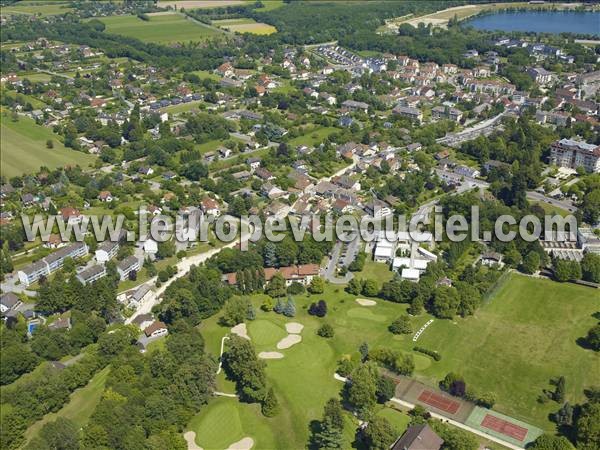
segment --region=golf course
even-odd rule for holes
[[[298,313],[292,318],[259,309],[266,295],[253,295],[251,300],[257,312],[255,320],[246,322],[247,333],[258,353],[278,351],[283,357],[266,360],[268,382],[277,393],[281,412],[273,418],[262,417],[259,405],[241,403],[234,397],[217,397],[190,421],[188,429],[196,433],[196,443],[203,448],[223,448],[245,437],[252,437],[256,448],[302,448],[309,440],[311,422],[320,418],[324,404],[330,397],[338,397],[343,384],[333,378],[339,359],[346,357],[359,359],[358,347],[366,341],[370,348],[387,347],[412,354],[415,362],[415,378],[433,387],[450,371],[463,375],[467,384],[481,392],[494,391],[497,397],[496,410],[550,431],[554,428],[547,415],[558,408],[555,403],[540,404],[536,400],[549,385],[550,379],[562,375],[567,379],[567,399],[573,403],[583,400],[583,390],[600,377],[600,363],[598,355],[577,345],[576,341],[594,322],[592,314],[598,310],[598,299],[595,291],[585,287],[511,274],[506,277],[493,296],[471,317],[452,321],[435,319],[420,336],[417,345],[439,352],[443,356],[439,362],[412,350],[414,333],[433,317],[425,313],[411,318],[413,334],[395,335],[388,331],[388,326],[395,318],[406,313],[407,305],[375,299],[375,305],[363,306],[340,286],[327,285],[322,295],[303,294],[294,297]],[[208,351],[218,356],[222,339],[231,330],[220,325],[218,315],[205,320],[200,326]],[[277,350],[277,343],[287,335],[286,326],[290,321],[302,324],[301,341],[286,350]],[[308,315],[308,305],[321,299],[326,300],[329,309],[325,318]],[[236,385],[221,372],[217,379],[217,391],[234,394]],[[344,433],[348,446],[352,443],[357,423],[349,413]],[[317,336],[316,331],[324,322],[333,325],[335,336],[328,339]],[[530,382],[523,383],[526,374]]]

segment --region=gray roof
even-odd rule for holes
[[[138,301],[144,297],[150,290],[150,286],[147,284],[142,284],[133,294],[131,297],[136,301]]]
[[[10,309],[14,307],[14,306],[21,301],[19,299],[14,293],[10,292],[8,293],[3,294],[0,298],[0,303],[6,307]]]
[[[391,450],[439,450],[444,442],[427,424],[422,424],[418,425],[414,425],[409,427],[401,438],[398,439],[391,448]]]
[[[126,271],[130,269],[137,264],[139,264],[138,258],[134,256],[129,256],[123,260],[117,265],[118,269],[123,270],[121,271]]]

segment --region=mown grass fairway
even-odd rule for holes
[[[179,14],[164,14],[160,15],[149,16],[149,21],[142,20],[136,16],[114,16],[106,17],[101,19],[106,25],[106,32],[113,33],[135,38],[147,42],[152,42],[165,44],[179,42],[187,42],[191,41],[196,42],[203,41],[222,35],[219,31],[209,27],[201,25],[190,20]]]
[[[277,32],[277,29],[271,25],[256,22],[254,19],[248,18],[241,18],[237,19],[218,20],[212,22],[214,25],[232,32],[247,33],[262,35],[268,35]]]
[[[31,119],[20,116],[18,122],[13,122],[11,118],[2,116],[0,120],[1,124],[1,150],[0,155],[1,167],[0,174],[11,177],[27,173],[34,173],[42,166],[53,168],[79,165],[85,169],[96,160],[95,156],[67,148],[59,141],[57,136],[49,129],[38,125]],[[50,138],[54,144],[54,148],[50,149],[46,148],[46,142]]]
[[[591,315],[599,309],[600,293],[592,289],[513,274],[509,274],[488,303],[482,306],[473,317],[451,321],[435,319],[415,344],[411,335],[392,335],[387,328],[394,319],[406,313],[407,305],[378,300],[375,306],[360,306],[353,295],[347,294],[342,287],[327,285],[324,294],[295,296],[297,317],[289,318],[258,309],[266,295],[253,295],[252,301],[257,310],[256,320],[246,323],[257,352],[276,351],[276,343],[286,335],[284,323],[293,321],[303,323],[302,342],[282,351],[284,359],[267,360],[267,380],[274,388],[281,407],[281,413],[273,419],[262,418],[257,405],[240,404],[236,399],[221,398],[214,400],[191,421],[189,429],[198,432],[197,443],[205,448],[225,446],[248,435],[257,442],[256,448],[303,448],[310,434],[308,426],[311,420],[319,419],[327,399],[338,396],[342,385],[332,378],[339,359],[345,355],[358,359],[358,346],[366,341],[370,348],[385,347],[412,353],[415,363],[415,377],[434,387],[450,370],[465,376],[467,386],[482,392],[494,392],[497,397],[495,410],[550,431],[554,426],[548,419],[548,414],[557,410],[559,405],[551,401],[542,405],[536,401],[543,389],[551,389],[550,378],[564,375],[567,381],[567,400],[573,404],[583,399],[583,389],[590,386],[600,378],[600,356],[576,345],[576,339],[584,335],[596,321]],[[201,328],[208,351],[218,356],[221,340],[230,330],[218,325],[218,315],[203,322]],[[227,405],[229,413],[239,418],[241,431],[233,437],[225,425],[214,428],[213,412]],[[324,298],[329,305],[326,318],[317,318],[306,313],[310,303]],[[411,350],[416,345],[439,351],[443,358],[439,362]],[[329,340],[316,336],[316,331],[325,321],[335,328],[335,336]],[[234,384],[221,373],[217,380],[218,390],[234,393]],[[427,313],[410,319],[414,333],[431,318]],[[373,274],[380,272],[370,263],[363,272]],[[353,431],[350,423],[345,432],[350,446]],[[203,441],[201,433],[209,428],[213,430]],[[404,422],[404,417],[396,417],[400,425]]]
[[[110,368],[108,366],[94,375],[87,385],[74,391],[70,397],[70,401],[62,408],[58,412],[48,414],[28,428],[25,434],[26,439],[30,440],[35,437],[40,430],[46,423],[54,421],[60,417],[68,419],[72,421],[79,427],[85,426],[94,411],[101,398]]]

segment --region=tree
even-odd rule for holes
[[[322,449],[337,449],[342,448],[343,442],[343,431],[344,425],[343,410],[340,401],[334,398],[330,398],[325,405],[322,420],[319,422],[319,426],[313,437],[313,441],[316,447]]]
[[[273,311],[278,314],[282,314],[284,309],[284,305],[281,299],[282,298],[278,298],[276,303],[274,307],[273,306]]]
[[[380,376],[377,381],[377,385],[376,392],[378,402],[383,404],[390,400],[394,396],[395,392],[395,383],[389,378],[384,376]]]
[[[399,317],[395,320],[392,323],[388,328],[391,333],[396,334],[412,334],[412,328],[409,317],[405,315]]]
[[[296,314],[296,309],[295,304],[292,298],[288,296],[287,302],[283,309],[283,314],[287,317],[294,317]]]
[[[70,420],[65,418],[59,417],[56,421],[47,423],[41,429],[38,437],[31,441],[26,448],[31,449],[48,449],[75,450],[79,450],[79,431],[77,426]]]
[[[534,251],[530,251],[525,257],[521,265],[521,268],[523,272],[528,274],[532,274],[538,271],[540,266],[540,257],[538,253]]]
[[[377,382],[379,375],[377,367],[372,363],[366,363],[358,366],[351,375],[352,382],[348,388],[348,401],[357,411],[360,417],[366,417],[376,402]]]
[[[329,324],[323,324],[317,331],[318,335],[325,338],[329,338],[333,337],[335,333],[333,327]]]
[[[319,300],[318,303],[313,302],[310,306],[308,312],[310,315],[314,315],[318,317],[324,317],[327,313],[327,305],[325,301],[323,300]]]
[[[363,284],[361,280],[356,278],[352,278],[346,287],[346,291],[351,294],[356,295],[360,295],[360,292],[361,294],[363,288]]]
[[[432,302],[432,314],[440,318],[453,318],[456,314],[460,303],[457,290],[454,287],[440,286],[435,291]]]
[[[590,402],[585,404],[581,407],[581,411],[576,422],[576,430],[577,448],[589,450],[595,449],[600,441],[600,403],[596,402]]]
[[[561,403],[564,401],[565,393],[565,380],[564,376],[560,376],[556,381],[556,385],[554,395],[553,393],[553,398],[556,402]]]
[[[223,315],[220,319],[220,322],[224,325],[231,327],[243,322],[247,318],[248,312],[248,308],[252,306],[248,300],[244,298],[238,297],[233,297],[225,303],[223,311]]]
[[[321,294],[324,292],[324,288],[325,286],[324,281],[321,277],[317,276],[315,276],[311,281],[307,289],[311,294]]]
[[[46,142],[46,146],[48,149],[52,149],[54,148],[54,144],[52,139],[48,139]]]
[[[447,374],[445,378],[440,382],[440,388],[448,392],[452,395],[460,397],[464,396],[466,392],[466,384],[463,378],[459,375],[451,372]]]
[[[272,388],[269,388],[261,406],[261,410],[264,416],[269,417],[273,417],[277,414],[279,410],[279,406],[278,401],[276,397]]]
[[[369,297],[374,297],[378,295],[379,293],[379,287],[377,281],[372,279],[367,279],[366,281],[365,279],[362,289],[362,294]]]
[[[280,273],[276,273],[271,279],[267,285],[265,290],[267,294],[274,298],[277,297],[283,297],[286,292],[286,287],[285,280]]]
[[[563,436],[555,436],[547,434],[543,434],[536,439],[529,448],[531,450],[574,450],[573,445]]]
[[[175,243],[172,239],[167,241],[158,243],[157,247],[157,251],[156,255],[158,259],[165,259],[175,255],[176,249]]]
[[[266,391],[265,383],[266,379],[264,361],[258,359],[251,342],[236,335],[232,335],[228,341],[227,350],[223,356],[223,362],[229,376],[236,381],[238,392],[242,401],[253,402],[261,402],[265,399]]]
[[[395,441],[398,435],[398,433],[391,424],[385,417],[378,416],[376,415],[369,421],[367,426],[363,431],[363,439],[367,447],[372,450],[388,450]]]
[[[369,346],[367,342],[363,342],[360,346],[359,348],[359,352],[361,355],[361,361],[364,362],[367,360],[369,352]]]
[[[584,256],[581,262],[581,266],[582,276],[584,280],[596,283],[600,283],[600,255],[595,253],[587,252]]]
[[[551,417],[556,423],[559,427],[570,426],[573,424],[573,407],[567,402],[557,411],[558,412]]]
[[[595,351],[600,351],[600,324],[597,324],[589,330],[587,335],[584,339],[586,345],[590,348]]]
[[[560,259],[556,259],[554,263],[554,273],[556,280],[562,282],[576,280],[580,279],[582,275],[581,267],[579,262]]]

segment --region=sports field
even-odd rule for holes
[[[217,20],[213,21],[213,25],[226,29],[231,32],[248,33],[262,35],[268,35],[277,32],[276,28],[270,25],[263,23],[259,23],[250,18],[237,18],[235,19]]]
[[[79,165],[85,169],[96,160],[94,156],[67,148],[59,141],[59,137],[49,129],[38,125],[31,119],[20,116],[18,122],[13,122],[11,118],[2,116],[0,120],[1,124],[1,150],[0,154],[1,168],[0,173],[9,177],[20,175],[24,173],[35,173],[42,165],[51,168]],[[46,148],[46,142],[49,138],[53,141],[54,148],[50,149]]]
[[[149,16],[150,20],[146,21],[141,19],[136,16],[113,16],[105,17],[101,19],[106,25],[106,32],[118,34],[139,39],[145,42],[152,42],[164,44],[180,42],[198,42],[207,40],[222,35],[219,31],[192,21],[187,19],[182,15],[173,13]]]

